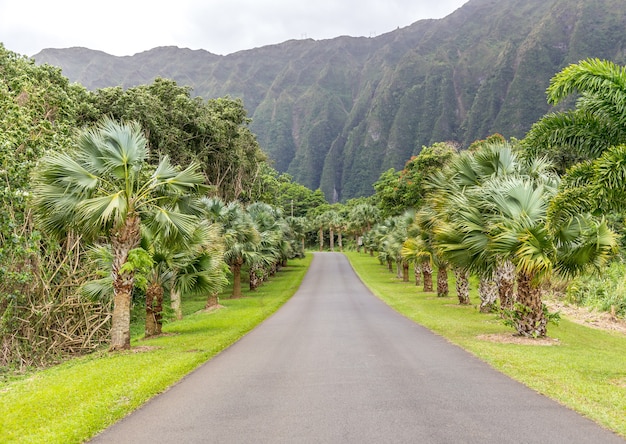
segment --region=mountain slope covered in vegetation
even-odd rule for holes
[[[251,128],[279,171],[287,171],[299,182],[313,189],[320,187],[331,201],[372,194],[372,183],[388,168],[400,169],[410,157],[419,153],[423,146],[439,141],[453,141],[462,147],[497,131],[507,137],[522,138],[531,125],[550,109],[544,95],[551,77],[565,66],[591,56],[626,63],[626,8],[621,0],[471,0],[452,14],[440,20],[424,20],[374,38],[340,37],[325,41],[297,40],[221,56],[205,51],[162,47],[124,58],[82,48],[48,49],[34,56],[37,62],[61,66],[65,75],[91,89],[121,85],[126,87],[147,83],[158,76],[174,79],[180,84],[192,86],[196,95],[211,98],[228,95],[242,98],[252,120]]]

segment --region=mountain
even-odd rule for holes
[[[372,194],[372,183],[388,168],[400,169],[411,156],[419,153],[423,146],[439,141],[453,141],[463,146],[497,132],[507,137],[522,138],[531,125],[550,109],[544,96],[551,77],[567,65],[591,56],[626,63],[626,7],[622,0],[471,0],[444,19],[419,21],[409,26],[372,38],[340,37],[328,40],[296,40],[222,56],[201,50],[160,47],[128,57],[117,57],[83,48],[47,49],[34,56],[36,62],[59,66],[68,78],[91,89],[121,85],[126,87],[149,83],[159,75],[193,87],[194,93],[207,98],[224,96],[241,97],[253,121],[251,128],[279,171],[287,171],[299,182],[313,189],[320,187],[331,201]]]

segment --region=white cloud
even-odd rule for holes
[[[0,0],[0,41],[10,50],[29,56],[45,48],[79,46],[100,50],[116,55],[129,55],[159,46],[172,45],[206,50],[220,54],[306,37],[317,39],[333,38],[341,35],[364,36],[378,35],[410,24],[422,18],[439,18],[450,13],[468,0],[461,0],[338,0],[297,1],[291,0],[179,0],[174,2],[159,0],[110,0],[106,2],[94,2],[82,0]]]

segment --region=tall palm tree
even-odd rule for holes
[[[62,235],[73,229],[91,240],[104,235],[111,246],[113,254],[112,276],[114,300],[111,333],[111,350],[130,349],[130,313],[134,274],[131,267],[126,266],[129,252],[140,244],[142,222],[165,235],[188,237],[193,230],[196,218],[182,210],[189,208],[187,197],[197,193],[203,186],[204,178],[195,163],[181,172],[164,157],[154,170],[146,163],[147,141],[136,123],[119,123],[107,118],[99,127],[81,132],[75,151],[64,153],[52,153],[42,159],[36,178],[33,204],[42,227],[47,232]]]
[[[404,259],[415,264],[419,264],[419,269],[422,276],[423,292],[433,292],[432,263],[432,254],[423,238],[418,235],[409,237],[403,244],[403,247],[401,253]]]

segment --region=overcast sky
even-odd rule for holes
[[[7,0],[0,0],[0,41],[11,51],[30,56],[45,48],[62,48],[81,46],[119,56],[130,55],[160,46],[175,46],[206,50],[216,54],[224,55],[241,50],[279,43],[291,39],[312,38],[317,40],[337,37],[342,35],[359,36],[376,36],[425,18],[442,18],[455,10],[469,0],[169,0]]]

